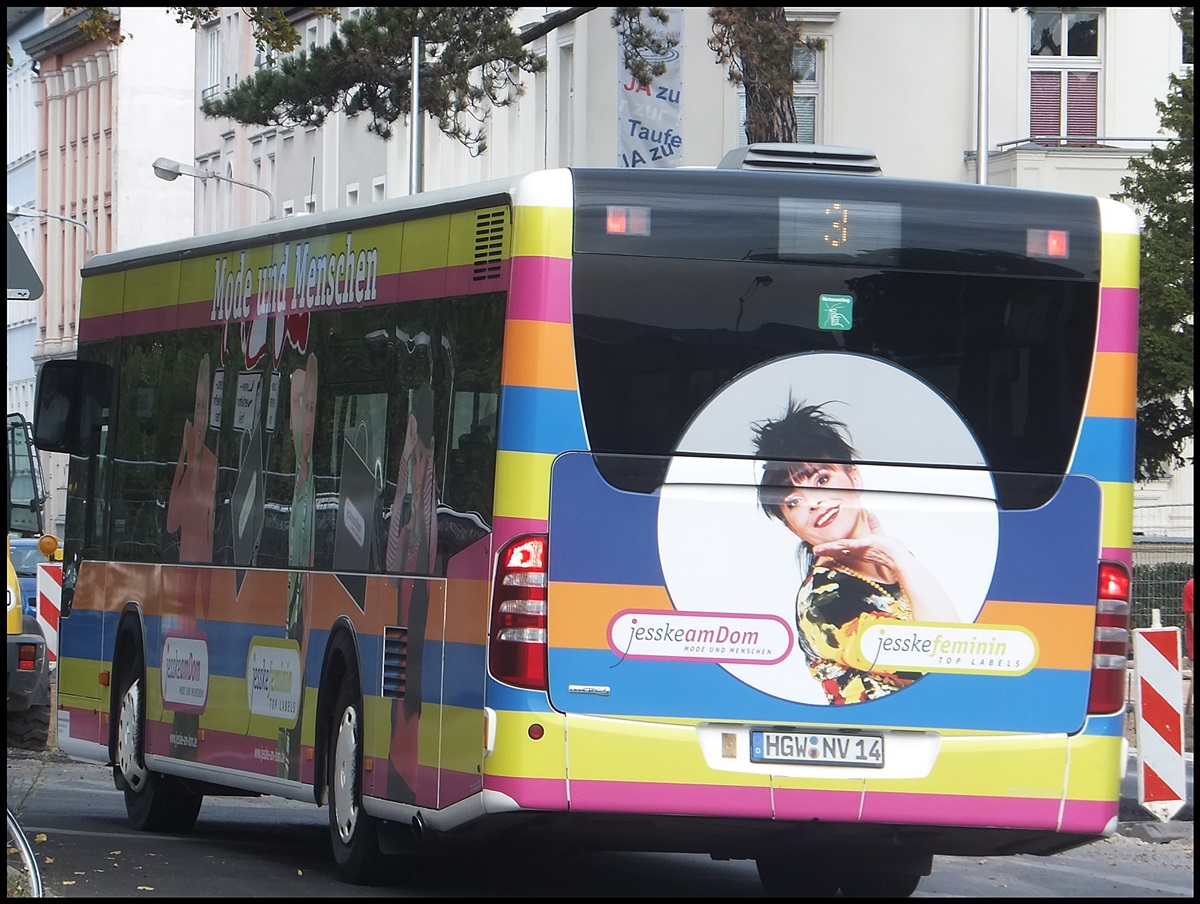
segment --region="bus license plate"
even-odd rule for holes
[[[880,735],[858,734],[833,734],[809,732],[751,731],[750,760],[757,763],[781,763],[882,768],[884,764],[884,738]]]

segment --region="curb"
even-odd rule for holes
[[[1183,839],[1193,840],[1193,823],[1181,821],[1148,821],[1146,822],[1123,822],[1118,825],[1117,834],[1138,839],[1150,843],[1168,843]]]

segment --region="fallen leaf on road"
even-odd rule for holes
[[[75,880],[63,880],[62,884],[65,885],[73,885],[75,884]]]
[[[138,886],[136,890],[149,891],[154,890],[154,886]]]
[[[39,833],[34,836],[35,842],[42,842],[47,840],[47,837],[45,833]]]

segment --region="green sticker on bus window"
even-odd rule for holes
[[[819,298],[818,324],[820,329],[827,330],[850,330],[852,326],[853,314],[853,297],[848,295],[822,294]]]

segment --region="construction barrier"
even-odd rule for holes
[[[37,617],[45,637],[48,660],[52,669],[56,666],[59,646],[58,635],[62,589],[62,565],[57,563],[39,563],[37,571]]]
[[[1183,703],[1181,657],[1181,633],[1177,627],[1135,629],[1133,639],[1136,696],[1135,705],[1139,804],[1161,821],[1168,821],[1181,809],[1186,799],[1186,771],[1184,753]]]

